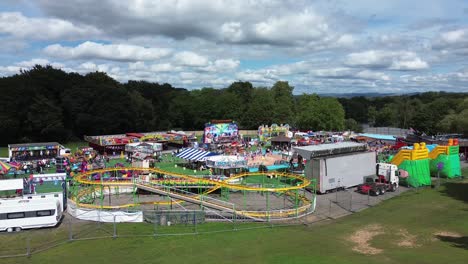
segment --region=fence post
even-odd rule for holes
[[[157,226],[159,218],[158,220],[157,218],[157,213],[158,212],[154,211],[154,236],[156,239],[157,235]]]
[[[72,241],[73,239],[72,223],[72,219],[70,216],[69,223],[69,241]]]
[[[193,213],[193,223],[194,223],[193,225],[195,230],[195,234],[198,234],[197,225],[197,211],[194,210]]]
[[[26,254],[29,259],[31,256],[31,245],[30,240],[31,240],[30,236],[28,236],[26,242]]]
[[[117,230],[116,219],[116,215],[114,215],[113,218],[113,239],[117,238]]]
[[[353,211],[352,206],[352,200],[353,192],[350,192],[351,196],[350,194],[350,209],[349,209],[351,213]]]
[[[236,208],[235,210],[235,205],[233,205],[233,230],[237,231],[236,221],[237,215]]]

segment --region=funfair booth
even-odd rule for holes
[[[186,135],[185,133],[178,131],[180,132],[171,132],[165,133],[159,132],[137,133],[132,133],[113,135],[91,136],[84,136],[85,141],[89,142],[89,146],[91,147],[100,153],[105,153],[115,155],[120,155],[121,152],[125,151],[125,145],[133,143],[140,143],[145,142],[162,143],[163,148],[166,148],[168,144],[173,145],[180,147],[189,145],[189,140],[195,137],[194,134],[190,135]]]
[[[36,143],[14,144],[9,144],[8,149],[9,157],[10,161],[16,161],[20,162],[25,161],[32,161],[37,160],[52,159],[56,158],[62,154],[64,154],[64,151],[68,149],[56,142],[46,142],[44,143]]]
[[[130,143],[125,145],[125,151],[126,157],[130,160],[131,157],[136,154],[145,154],[146,156],[150,155],[150,156],[154,157],[161,154],[163,147],[162,143],[147,142],[143,142],[141,143]]]
[[[203,144],[230,144],[239,140],[238,125],[234,121],[230,120],[213,120],[210,122],[205,124],[203,140]]]
[[[220,155],[216,156],[211,156],[206,158],[206,166],[211,169],[213,174],[218,175],[224,175],[228,177],[232,174],[237,174],[248,168],[247,161],[245,158],[238,156],[233,156]]]
[[[286,136],[291,138],[292,134],[289,130],[290,128],[288,124],[283,124],[279,125],[275,124],[273,124],[269,127],[268,125],[263,125],[258,128],[258,136],[259,140],[264,142],[269,140],[274,137],[281,136]]]

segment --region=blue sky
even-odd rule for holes
[[[226,0],[189,0],[169,1],[143,0],[136,1],[88,0],[63,1],[47,0],[5,0],[0,3],[0,75],[8,76],[38,64],[48,64],[68,72],[86,73],[93,71],[103,71],[119,81],[140,80],[170,83],[175,86],[193,89],[204,87],[222,88],[237,80],[250,81],[256,86],[270,86],[278,80],[289,81],[295,88],[293,93],[340,93],[365,92],[399,93],[433,91],[468,92],[468,1],[454,0],[427,1],[417,0],[410,1],[338,0],[318,1],[292,0],[260,0],[256,1]]]

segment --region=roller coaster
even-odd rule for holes
[[[80,207],[94,209],[118,209],[136,207],[143,205],[167,205],[171,203],[182,203],[187,202],[208,208],[213,209],[258,221],[299,217],[307,214],[315,209],[315,194],[312,199],[307,198],[305,188],[309,186],[315,187],[315,182],[296,174],[274,172],[264,173],[260,172],[236,174],[226,179],[214,179],[204,178],[162,170],[158,168],[145,168],[128,167],[124,168],[109,168],[89,171],[73,176],[73,185],[75,189],[70,198]],[[252,192],[258,192],[265,193],[267,198],[269,193],[273,193],[286,196],[293,202],[295,208],[288,208],[277,210],[251,211],[236,209],[236,205],[208,196],[219,189],[231,191]],[[115,205],[93,204],[85,201],[84,197],[98,193],[103,198],[103,190],[108,187],[110,193],[111,187],[131,189],[134,194],[138,189],[162,196],[170,197],[171,201],[147,201],[141,202],[136,200],[130,203]],[[275,178],[279,184],[266,186],[262,184],[258,185],[247,184],[243,182],[250,177],[266,177]],[[108,173],[117,173],[122,171],[133,172],[131,177],[110,178],[105,180],[101,176],[98,180],[92,176]],[[182,191],[177,184],[183,183],[185,187],[192,187],[205,190],[197,193]]]

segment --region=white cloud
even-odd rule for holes
[[[408,1],[398,0],[383,3],[367,0],[350,4],[342,0],[330,1],[286,0],[250,0],[246,1],[230,0],[189,0],[167,1],[141,0],[136,1],[86,0],[62,1],[39,0],[35,1],[12,1],[6,4],[5,10],[19,10],[23,13],[0,12],[0,27],[2,58],[0,74],[7,76],[37,64],[57,66],[68,72],[106,71],[111,77],[123,82],[131,79],[170,83],[178,87],[197,88],[207,86],[226,87],[234,80],[247,80],[259,85],[271,85],[277,80],[287,80],[296,87],[295,92],[410,91],[422,91],[426,89],[467,90],[467,71],[463,70],[468,52],[468,30],[465,15],[459,16],[463,8],[457,0],[448,4],[417,1],[410,3],[411,7],[423,7],[424,12],[414,13],[408,6]],[[403,71],[409,77],[400,77]]]
[[[462,41],[466,41],[466,37],[467,39],[468,37],[467,29],[457,29],[457,30],[446,32],[441,34],[441,40],[447,43],[457,43]]]
[[[228,59],[218,59],[213,62],[209,62],[209,65],[203,68],[202,69],[202,70],[210,72],[228,72],[237,69],[240,64],[240,60]]]
[[[55,62],[50,62],[49,60],[40,58],[35,58],[37,59],[33,59],[26,61],[22,61],[15,64],[16,65],[23,68],[31,68],[35,66],[36,65],[40,65],[44,66],[46,65],[50,65],[55,68],[59,68],[59,69],[64,67],[64,64]]]
[[[225,43],[261,44],[287,46],[303,45],[310,42],[325,43],[341,43],[348,44],[351,40],[344,30],[348,25],[342,25],[331,15],[329,10],[315,8],[314,4],[306,1],[248,1],[226,0],[215,1],[207,0],[196,0],[161,1],[143,0],[126,2],[83,0],[76,0],[75,2],[39,0],[39,8],[49,15],[67,20],[85,24],[101,29],[108,35],[125,39],[141,36],[164,36],[177,40],[182,40],[190,38],[200,38],[211,41]]]
[[[443,32],[433,40],[433,48],[436,50],[440,50],[444,56],[455,54],[458,55],[464,55],[464,56],[468,55],[468,28],[459,28],[451,31]]]
[[[374,50],[370,50],[364,52],[352,53],[347,56],[345,61],[345,65],[355,67],[380,68],[384,69],[384,68],[392,70],[418,70],[425,69],[429,68],[429,64],[423,60],[414,52],[400,51]]]
[[[15,12],[4,12],[0,14],[0,33],[11,35],[18,38],[44,40],[53,40],[51,39],[60,40],[75,40],[94,37],[101,34],[99,30],[92,26],[81,24],[77,25],[65,20],[52,18],[32,18],[23,16],[21,13]]]
[[[155,64],[151,65],[150,70],[152,72],[173,72],[181,69],[180,67],[176,67],[172,65],[169,63],[162,63],[160,64]]]
[[[245,37],[242,27],[241,23],[237,22],[227,22],[229,23],[224,23],[221,27],[221,36],[223,40],[227,40],[229,42],[238,42],[242,41]]]
[[[366,70],[358,72],[355,76],[358,78],[364,79],[375,80],[390,81],[391,77],[386,74],[381,72],[377,72]]]
[[[92,72],[97,71],[104,72],[108,72],[111,66],[106,64],[96,64],[92,62],[87,62],[80,64],[78,67],[78,71],[81,72]]]
[[[329,26],[324,18],[307,10],[300,13],[293,13],[286,15],[275,17],[271,17],[254,25],[253,29],[254,37],[261,41],[283,44],[295,42],[305,42],[321,40],[331,33],[328,31],[330,30]]]
[[[429,68],[429,67],[428,63],[424,61],[419,58],[412,58],[414,59],[406,60],[397,60],[392,62],[392,64],[389,69],[396,70],[420,70]]]
[[[156,60],[171,54],[171,49],[161,48],[148,48],[136,45],[120,44],[104,44],[87,41],[75,47],[68,47],[57,44],[47,46],[44,50],[45,54],[55,57],[66,59],[98,59],[118,61],[133,61]]]
[[[130,63],[129,64],[128,68],[131,70],[146,70],[147,68],[147,64],[146,66],[145,62],[141,61],[136,61],[138,62]]]
[[[337,39],[336,44],[341,47],[350,47],[355,44],[357,40],[355,36],[348,34],[344,34]]]
[[[352,77],[353,74],[353,70],[349,68],[345,68],[339,67],[341,68],[336,68],[322,69],[314,70],[313,72],[315,76],[325,78],[344,78],[344,77],[348,78]]]
[[[236,74],[236,79],[243,81],[247,81],[255,83],[267,84],[271,84],[272,83],[279,78],[270,72],[266,71],[254,71],[246,70],[248,71],[243,71]]]
[[[178,53],[174,55],[174,60],[177,64],[185,66],[197,67],[206,66],[208,65],[208,59],[205,57],[193,52],[188,51],[184,51]]]
[[[0,66],[0,75],[3,76],[9,76],[20,73],[21,67],[17,66]]]

